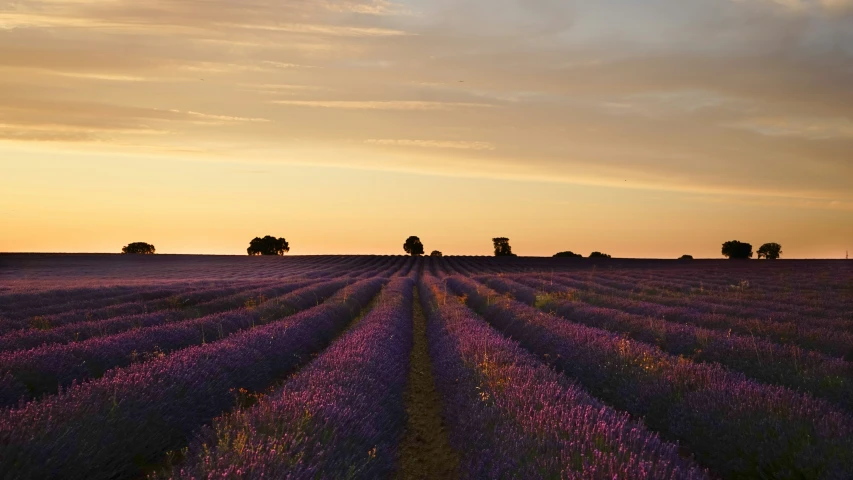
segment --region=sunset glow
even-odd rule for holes
[[[130,241],[151,242],[159,253],[244,254],[252,237],[269,234],[288,238],[291,255],[334,253],[401,254],[405,237],[418,234],[427,249],[462,255],[489,255],[493,236],[507,236],[518,255],[548,256],[565,249],[587,255],[596,249],[620,257],[720,257],[721,242],[782,243],[786,258],[843,258],[853,240],[853,0],[704,0],[692,1],[426,0],[350,0],[236,1],[26,0],[0,2],[0,252],[117,252]]]

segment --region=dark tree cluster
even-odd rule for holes
[[[695,258],[691,255],[686,254],[679,257],[679,260],[692,260]]]
[[[267,256],[282,256],[290,250],[288,242],[283,238],[278,238],[268,235],[262,238],[257,237],[252,240],[251,241],[247,251],[250,256],[256,256],[260,255]]]
[[[419,256],[424,254],[424,248],[423,244],[420,239],[416,236],[410,236],[405,242],[403,246],[404,251],[409,255],[414,256]]]
[[[759,248],[757,255],[759,259],[764,258],[768,260],[775,260],[780,257],[782,252],[782,248],[780,244],[776,243],[766,243]]]
[[[495,255],[497,257],[516,257],[517,255],[513,253],[509,244],[509,239],[505,237],[498,237],[492,239],[494,247]]]
[[[155,249],[154,245],[143,242],[133,242],[122,248],[122,254],[144,254],[146,255],[155,254],[156,249]]]
[[[732,240],[724,243],[722,247],[722,254],[730,259],[748,259],[753,257],[753,248],[751,244]],[[762,258],[769,260],[775,260],[781,257],[782,251],[782,246],[777,243],[765,243],[758,249],[757,256],[760,260]]]
[[[753,257],[753,248],[751,244],[742,242],[735,240],[725,242],[722,246],[722,254],[730,259],[748,259]]]
[[[566,251],[562,252],[559,252],[552,256],[555,258],[582,258],[584,257],[580,254],[575,254],[574,252],[570,251]]]
[[[441,251],[435,250],[430,253],[431,258],[432,257],[443,257],[443,255]]]
[[[594,259],[608,259],[612,258],[611,255],[596,251],[592,252],[589,256],[589,258]]]

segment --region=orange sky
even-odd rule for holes
[[[231,1],[34,0],[0,4],[0,251],[117,251],[130,241],[149,241],[164,253],[243,253],[252,236],[270,234],[287,237],[295,253],[399,253],[407,235],[420,235],[427,248],[451,254],[489,254],[492,236],[507,236],[520,255],[546,255],[569,249],[586,255],[597,249],[622,257],[718,257],[722,241],[779,242],[787,257],[841,258],[853,245],[853,51],[853,0],[678,0],[584,2],[559,0],[367,1],[357,0]]]

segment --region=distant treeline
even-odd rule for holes
[[[247,253],[251,256],[282,256],[291,250],[289,244],[285,239],[267,235],[262,238],[256,237],[250,241]],[[723,243],[721,253],[729,259],[748,259],[753,257],[753,246],[748,243],[733,240]],[[516,257],[517,255],[513,253],[507,237],[496,237],[492,239],[495,257]],[[403,250],[407,255],[416,256],[424,255],[425,251],[424,245],[418,236],[410,236],[404,241]],[[144,242],[133,242],[122,248],[122,254],[154,254],[156,250],[154,245]],[[781,245],[777,243],[765,243],[758,249],[757,257],[772,260],[780,258],[782,251]],[[583,255],[568,251],[562,251],[553,255],[554,258],[562,258],[583,259]],[[611,255],[594,250],[587,258],[594,259],[611,259]],[[429,255],[433,257],[443,257],[443,252],[434,249]],[[681,256],[678,260],[694,260],[692,255],[686,254]]]

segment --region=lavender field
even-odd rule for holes
[[[248,478],[681,479],[853,479],[853,261],[667,261],[528,258],[360,256],[242,257],[71,255],[0,255],[0,479]]]

